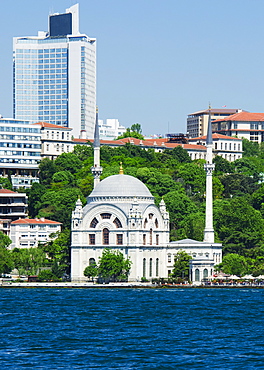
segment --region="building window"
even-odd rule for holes
[[[122,225],[119,219],[118,220],[117,216],[113,222],[116,226],[118,228],[122,228]]]
[[[159,220],[155,219],[155,227],[158,228],[158,221]]]
[[[153,234],[153,230],[151,228],[150,230],[150,245],[152,245]]]
[[[121,234],[117,234],[117,245],[123,245],[123,235]]]
[[[237,129],[238,126],[237,123],[234,123],[233,127],[235,128],[233,129]]]
[[[217,143],[215,143],[215,148],[217,151]]]
[[[147,219],[145,217],[144,224],[144,228],[146,228],[147,223]]]
[[[240,144],[238,144],[238,151],[240,151]]]
[[[49,151],[49,144],[46,145],[46,150]]]
[[[195,272],[195,281],[200,281],[200,273],[199,269],[196,269]]]
[[[150,213],[149,215],[149,219],[152,219],[153,217],[153,213]]]
[[[231,142],[229,145],[229,150],[233,149],[232,148]]]
[[[146,234],[143,234],[143,245],[146,245]]]
[[[91,222],[90,224],[90,228],[95,228],[97,226],[98,222],[98,221],[95,217]]]
[[[146,277],[146,258],[144,258],[143,261],[143,277]]]
[[[221,143],[221,151],[223,148],[223,143]]]
[[[97,265],[96,264],[96,262],[94,258],[90,258],[89,261],[89,266]]]
[[[62,132],[62,141],[64,138],[64,132]]]
[[[103,213],[100,215],[102,219],[110,219],[111,218],[111,214],[109,213]]]
[[[236,149],[236,143],[234,143],[234,152]]]
[[[225,143],[225,150],[227,150],[227,143]]]
[[[109,230],[106,228],[104,228],[103,231],[103,245],[109,245]]]
[[[203,271],[203,277],[204,279],[208,278],[208,271],[209,270],[205,269]]]
[[[171,254],[168,254],[168,263],[171,263]]]
[[[159,245],[159,235],[157,233],[156,238],[156,245]]]
[[[89,244],[91,245],[95,245],[95,234],[89,234]]]
[[[160,259],[156,258],[156,277],[158,277],[159,273],[159,260]]]
[[[152,277],[152,258],[150,258],[149,263],[149,276]]]

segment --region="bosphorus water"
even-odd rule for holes
[[[0,292],[1,341],[0,352],[0,361],[1,369],[147,369],[264,369],[264,289],[215,289],[211,288],[205,289],[190,288],[184,289],[110,289],[2,288]]]

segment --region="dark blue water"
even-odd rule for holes
[[[1,320],[0,339],[0,369],[157,369],[264,369],[264,290],[252,289],[162,289],[153,290],[140,289],[0,289],[0,316]]]

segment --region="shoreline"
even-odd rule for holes
[[[118,283],[100,284],[96,284],[88,282],[77,283],[71,282],[22,282],[18,283],[8,282],[3,282],[0,288],[71,288],[75,288],[100,289],[104,288],[109,289],[115,288],[144,289],[188,289],[193,288],[208,289],[217,289],[221,288],[228,289],[226,288],[235,289],[263,289],[264,285],[214,285],[199,285],[195,284],[171,285],[156,285],[149,283],[132,282],[128,283]]]

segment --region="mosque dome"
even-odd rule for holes
[[[132,176],[123,174],[113,175],[106,178],[99,183],[92,192],[89,196],[89,198],[100,197],[114,197],[116,198],[125,197],[149,198],[154,199],[148,188],[138,179]]]

